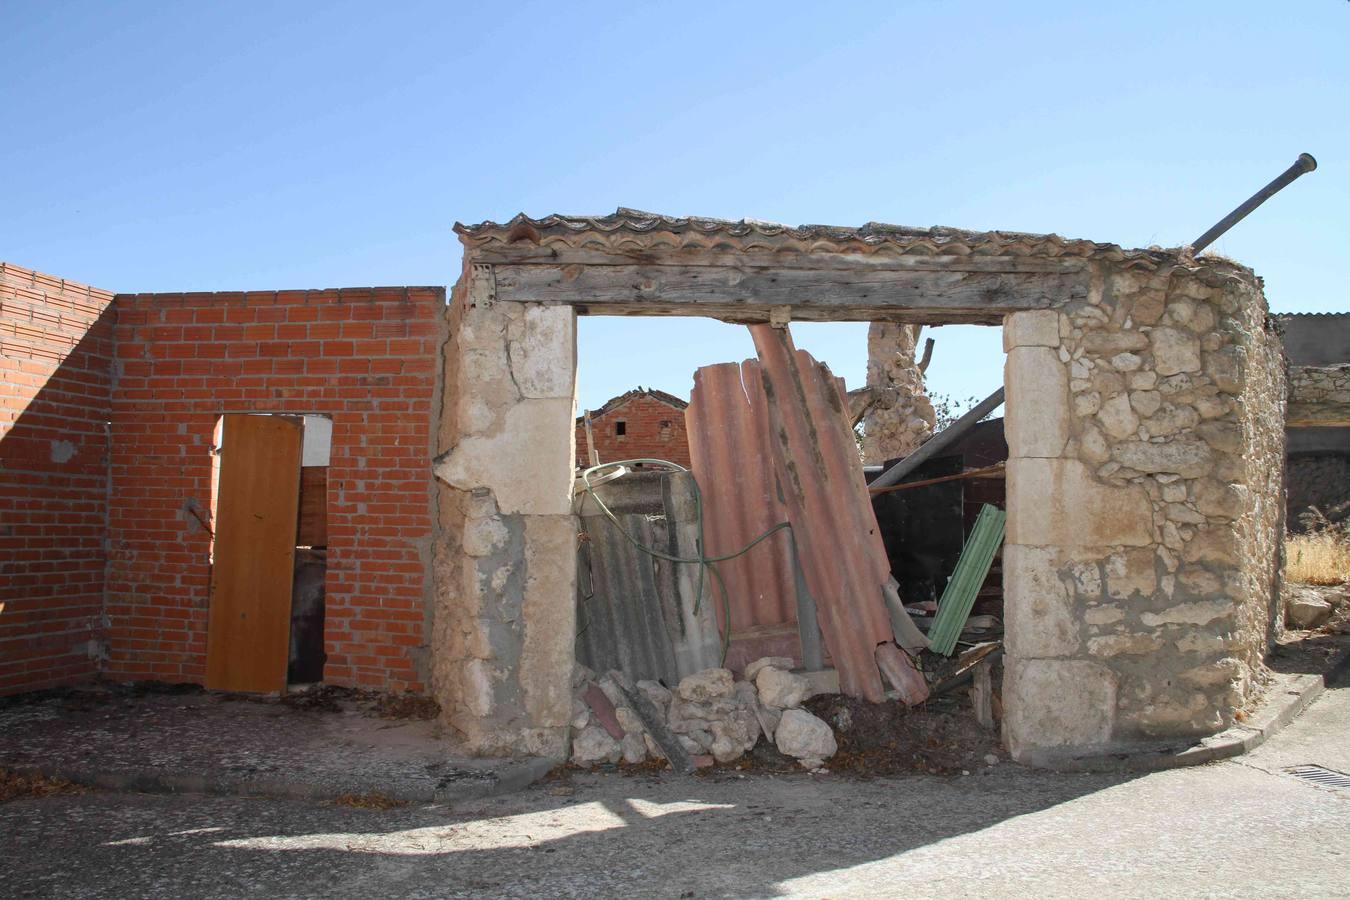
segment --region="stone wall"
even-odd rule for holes
[[[1350,426],[1350,364],[1326,367],[1292,367],[1289,373],[1288,406],[1288,426]],[[1345,350],[1350,355],[1350,347]]]
[[[571,712],[571,673],[574,665],[576,524],[572,511],[575,397],[575,312],[568,306],[495,302],[487,282],[476,281],[470,264],[451,297],[449,342],[446,350],[444,400],[437,465],[440,530],[436,541],[433,688],[447,719],[474,753],[493,755],[520,753],[563,756]]]
[[[1004,566],[1007,609],[1006,738],[1015,757],[1048,761],[1057,754],[1157,738],[1212,733],[1226,726],[1246,698],[1271,631],[1282,504],[1281,362],[1278,341],[1266,328],[1264,301],[1251,273],[1233,265],[1155,270],[1124,269],[1098,261],[1087,300],[1056,310],[1017,312],[1005,320],[1009,510]]]
[[[921,326],[874,321],[869,327],[868,348],[867,386],[875,392],[875,402],[864,419],[863,455],[865,465],[875,465],[912,453],[933,433],[935,411],[926,394],[923,373],[919,370],[916,359],[916,348]]]

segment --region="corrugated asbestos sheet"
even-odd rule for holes
[[[734,552],[788,517],[779,495],[768,437],[767,409],[763,403],[751,404],[750,397],[762,397],[758,363],[721,363],[697,369],[690,402],[685,414],[692,470],[701,488],[707,556],[719,556]],[[790,655],[801,663],[801,649],[797,634],[796,593],[789,534],[782,530],[740,557],[716,564],[726,584],[731,616],[731,645],[727,665],[736,670],[761,655]],[[719,628],[727,627],[720,595],[716,596]]]
[[[599,672],[618,668],[635,680],[653,679],[674,687],[682,676],[720,664],[720,642],[710,603],[710,579],[705,579],[703,601],[697,599],[698,567],[659,559],[635,547],[599,510],[590,499],[582,497],[576,504],[586,539],[578,546],[578,630],[576,649],[578,661]],[[616,516],[625,531],[642,544],[676,557],[695,558],[697,523],[693,514],[692,477],[686,473],[637,472],[595,489]]]
[[[837,669],[843,693],[881,703],[885,691],[875,657],[876,647],[893,639],[881,590],[891,573],[846,413],[847,404],[836,378],[805,351],[795,350],[788,329],[756,324],[749,327],[757,351],[772,455],[809,588],[816,601],[820,626]],[[746,362],[743,372],[754,365]]]

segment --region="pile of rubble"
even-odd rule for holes
[[[831,726],[800,706],[812,693],[809,680],[790,671],[791,659],[767,656],[748,665],[740,682],[725,668],[710,668],[684,677],[673,692],[654,680],[631,682],[622,672],[610,671],[601,676],[579,665],[573,678],[572,762],[583,767],[622,761],[632,764],[668,757],[661,745],[662,738],[676,741],[698,766],[732,762],[751,750],[763,734],[783,754],[798,760],[805,769],[817,769],[838,750]]]

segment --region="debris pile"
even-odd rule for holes
[[[744,668],[745,680],[737,681],[726,668],[709,668],[683,678],[673,691],[654,681],[630,682],[622,672],[612,671],[599,675],[579,665],[573,678],[572,763],[584,767],[622,761],[633,765],[652,759],[669,759],[686,754],[695,767],[735,761],[751,750],[763,734],[784,755],[794,758],[806,769],[819,769],[838,749],[831,726],[800,706],[812,693],[808,679],[789,671],[793,661],[784,657],[765,657]]]

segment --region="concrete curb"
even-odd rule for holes
[[[332,801],[344,796],[378,795],[402,803],[460,803],[519,791],[539,780],[558,765],[558,761],[544,758],[506,761],[498,766],[477,771],[469,770],[434,786],[323,783],[292,778],[220,776],[142,769],[103,772],[91,767],[7,767],[17,774],[60,778],[80,785],[121,792],[212,795],[312,801]]]
[[[1235,724],[1224,731],[1190,744],[1166,743],[1138,744],[1103,753],[1078,755],[1043,752],[1023,761],[1025,765],[1065,772],[1150,772],[1199,765],[1238,756],[1254,750],[1293,721],[1324,692],[1327,682],[1350,663],[1350,648],[1337,654],[1324,674],[1275,675],[1262,706],[1244,722]]]

